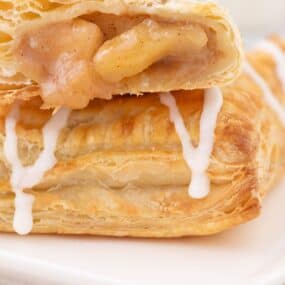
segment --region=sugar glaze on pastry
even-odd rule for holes
[[[271,41],[267,41],[264,41],[258,45],[258,48],[268,53],[272,56],[274,60],[276,65],[276,69],[277,75],[282,85],[283,89],[284,92],[285,90],[285,56],[281,48]]]
[[[176,131],[181,141],[183,152],[183,156],[192,173],[191,180],[188,191],[190,196],[197,199],[205,198],[209,194],[210,188],[210,182],[206,172],[209,165],[210,156],[212,152],[214,143],[214,134],[218,115],[221,109],[223,102],[223,97],[220,88],[212,88],[205,91],[204,98],[204,104],[200,122],[200,144],[195,148],[192,144],[181,114],[176,104],[175,97],[170,93],[164,93],[160,94],[161,103],[167,106],[170,112],[170,120],[174,123]]]
[[[272,56],[274,60],[276,65],[276,69],[277,75],[282,85],[284,91],[285,89],[285,56],[283,52],[280,47],[273,42],[268,40],[261,42],[258,46],[258,48],[268,53]]]
[[[15,209],[13,225],[16,232],[23,235],[29,233],[32,229],[33,223],[32,210],[34,198],[32,195],[22,192],[26,188],[31,188],[38,184],[47,170],[51,169],[56,163],[56,158],[54,154],[59,133],[66,123],[70,112],[67,108],[63,108],[56,112],[45,125],[42,130],[43,134],[43,144],[44,148],[35,163],[31,166],[23,167],[19,157],[17,146],[18,142],[16,131],[16,125],[19,118],[20,106],[17,102],[13,107],[5,122],[6,138],[4,142],[4,153],[9,163],[11,164],[12,170],[10,181],[13,191],[15,194]]]
[[[253,79],[255,83],[259,86],[263,93],[265,102],[269,105],[269,106],[277,115],[282,123],[283,124],[285,125],[285,110],[283,107],[276,98],[272,92],[269,86],[266,82],[258,73],[249,62],[246,62],[244,66],[244,71]]]
[[[260,88],[264,94],[264,98],[266,102],[277,115],[284,126],[285,124],[285,109],[280,103],[274,95],[269,86],[266,82],[258,73],[249,62],[246,62],[244,68],[245,72],[250,75],[255,82]],[[265,40],[258,45],[258,49],[264,51],[270,55],[274,60],[276,67],[276,72],[284,92],[285,90],[285,57],[283,52],[279,46],[273,42],[268,40]]]

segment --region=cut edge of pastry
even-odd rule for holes
[[[214,3],[210,2],[203,3],[195,1],[131,1],[127,0],[117,1],[112,0],[98,1],[47,1],[42,4],[35,4],[29,8],[30,4],[22,5],[16,1],[10,1],[11,7],[5,10],[0,11],[5,20],[0,21],[0,31],[6,31],[7,35],[3,34],[0,43],[0,61],[2,70],[0,80],[0,89],[10,90],[9,94],[0,97],[0,104],[4,104],[8,101],[12,101],[16,98],[21,97],[21,90],[24,94],[26,89],[34,82],[31,78],[23,76],[22,73],[17,73],[17,65],[13,54],[19,38],[26,33],[41,27],[71,20],[89,14],[83,19],[89,21],[93,12],[112,14],[116,17],[150,17],[158,21],[167,21],[174,24],[188,23],[194,27],[198,26],[206,31],[213,30],[213,39],[208,38],[212,45],[209,49],[208,63],[202,62],[196,64],[193,60],[186,68],[181,66],[181,79],[175,62],[166,67],[158,65],[153,65],[137,75],[122,79],[111,88],[102,84],[102,94],[95,89],[96,97],[108,99],[113,95],[126,93],[140,95],[146,92],[164,92],[182,89],[187,90],[191,89],[208,88],[228,84],[234,80],[240,72],[243,55],[240,34],[225,11]],[[72,98],[46,101],[45,107],[56,107],[60,105],[69,105],[73,108],[84,107],[91,98],[84,98],[79,102],[71,103]],[[109,72],[100,68],[100,77]],[[38,94],[43,96],[43,90],[38,87]],[[106,67],[105,60],[101,65]],[[117,74],[108,77],[116,78]],[[26,67],[22,70],[31,70]],[[200,57],[198,52],[196,60]],[[171,74],[175,75],[175,81]],[[114,61],[109,59],[110,64]]]

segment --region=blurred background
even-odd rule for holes
[[[243,36],[247,38],[252,37],[260,37],[265,36],[274,32],[281,33],[285,35],[285,0],[216,0],[216,2],[220,3],[229,10],[236,23],[238,24]]]

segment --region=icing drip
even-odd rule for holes
[[[282,105],[281,105],[273,94],[265,80],[259,75],[251,65],[247,62],[246,62],[244,66],[244,70],[255,82],[260,88],[262,90],[264,97],[265,102],[269,105],[272,110],[275,111],[281,122],[285,125],[285,111]]]
[[[170,119],[174,126],[181,141],[183,152],[183,156],[187,164],[191,170],[191,182],[188,190],[189,194],[192,198],[199,199],[206,197],[210,190],[210,181],[206,172],[210,162],[210,156],[212,152],[214,143],[214,134],[218,115],[221,109],[223,102],[223,98],[220,89],[216,88],[212,88],[205,91],[204,98],[204,105],[200,120],[200,141],[198,147],[193,147],[189,134],[186,128],[181,114],[176,103],[175,98],[171,93],[164,93],[160,95],[161,103],[168,107],[170,112]]]
[[[282,85],[283,90],[285,93],[285,56],[283,52],[277,45],[272,42],[268,41],[265,41],[258,45],[259,48],[268,53],[273,57],[276,64],[276,71],[279,79]]]
[[[33,224],[32,209],[34,198],[31,194],[24,193],[23,190],[27,188],[31,188],[40,182],[46,172],[56,164],[56,158],[54,154],[56,147],[58,136],[61,130],[66,124],[70,111],[64,108],[60,109],[55,115],[50,118],[43,128],[43,149],[35,163],[31,166],[23,167],[18,154],[16,128],[16,124],[19,118],[19,111],[20,106],[17,102],[6,119],[5,124],[6,137],[4,143],[4,153],[8,162],[10,163],[12,172],[11,174],[10,181],[12,189],[15,194],[15,209],[13,225],[16,232],[23,235],[28,234],[32,229]]]

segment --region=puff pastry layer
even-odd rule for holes
[[[26,191],[35,194],[35,201],[33,209],[34,221],[33,233],[53,233],[148,237],[176,237],[190,235],[206,235],[220,232],[258,216],[260,212],[262,199],[278,179],[283,171],[285,152],[285,136],[284,129],[276,115],[264,101],[264,95],[251,77],[244,73],[235,83],[222,89],[224,100],[223,108],[219,115],[215,135],[215,143],[208,172],[211,182],[211,192],[207,198],[199,200],[191,199],[187,192],[191,174],[183,158],[181,151],[181,144],[173,125],[170,121],[168,109],[160,103],[159,96],[155,95],[117,97],[110,101],[95,99],[84,109],[72,112],[66,128],[62,131],[58,142],[56,154],[59,163],[47,173],[39,185]],[[24,165],[32,165],[42,148],[41,128],[51,115],[50,111],[38,109],[42,102],[38,97],[23,104],[18,129],[20,157]],[[13,231],[12,226],[14,195],[11,191],[9,182],[10,168],[3,154],[4,128],[4,120],[10,106],[1,108],[0,131],[0,231]],[[174,94],[194,145],[199,143],[199,120],[203,103],[203,91],[181,91]],[[267,81],[278,98],[285,95],[278,82],[274,62],[268,53],[254,52],[249,55],[249,60],[263,78]]]
[[[119,0],[83,0],[71,1],[25,0],[21,1],[9,0],[0,4],[0,104],[10,103],[17,98],[24,98],[41,95],[46,107],[67,106],[74,108],[84,108],[92,98],[109,98],[116,94],[141,94],[145,92],[161,92],[181,89],[185,90],[210,87],[229,83],[238,75],[241,65],[242,54],[239,34],[224,10],[210,2],[189,1]]]

